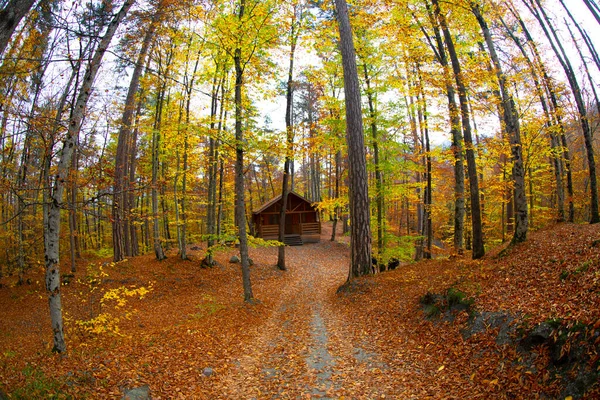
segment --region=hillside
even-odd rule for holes
[[[68,347],[67,357],[50,354],[51,334],[41,268],[28,276],[30,284],[15,287],[15,276],[0,279],[0,391],[12,398],[72,398],[120,398],[126,389],[148,385],[153,399],[180,398],[360,398],[560,398],[571,397],[597,398],[600,332],[600,226],[561,224],[531,234],[528,242],[508,250],[496,249],[481,260],[443,259],[411,264],[355,282],[337,293],[346,277],[349,257],[347,243],[330,243],[325,229],[322,243],[287,249],[289,271],[276,270],[276,249],[251,249],[253,286],[258,305],[243,304],[239,265],[228,262],[236,249],[219,252],[217,268],[200,269],[201,247],[190,248],[191,261],[182,262],[173,254],[164,262],[156,262],[150,254],[114,265],[103,260],[84,260],[63,291]]]

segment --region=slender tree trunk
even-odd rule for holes
[[[373,162],[375,166],[375,174],[376,192],[375,197],[376,201],[377,247],[377,254],[380,259],[385,248],[384,237],[384,205],[383,182],[383,176],[381,170],[379,150],[379,144],[377,124],[377,114],[375,109],[374,94],[371,84],[371,78],[369,74],[367,65],[363,63],[363,69],[366,86],[366,92],[368,101],[371,135],[373,151]]]
[[[432,221],[432,164],[430,148],[427,104],[426,102],[422,76],[419,64],[416,67],[418,78],[418,83],[417,85],[419,102],[422,106],[422,116],[423,142],[425,153],[425,188],[423,198],[423,221],[421,235],[423,236],[422,255],[424,259],[432,259],[432,244],[433,240]]]
[[[135,144],[132,139],[132,126],[136,103],[136,96],[139,90],[139,84],[145,61],[156,27],[156,22],[152,22],[149,27],[143,40],[133,72],[125,102],[117,143],[115,163],[115,174],[113,190],[113,207],[112,211],[113,231],[113,258],[115,262],[123,260],[125,256],[132,255],[132,241],[129,221],[131,208],[129,201],[131,187],[130,174],[130,162]],[[157,21],[156,14],[154,21]]]
[[[472,3],[472,10],[481,28],[495,71],[498,81],[501,97],[502,115],[506,131],[510,139],[513,164],[512,175],[514,186],[515,217],[515,226],[514,235],[511,242],[513,244],[524,242],[527,236],[528,226],[527,201],[525,183],[525,172],[523,163],[519,121],[516,108],[513,100],[507,89],[506,77],[503,71],[487,24],[481,12],[479,5]]]
[[[346,0],[335,0],[340,39],[340,45],[344,74],[344,85],[346,109],[346,138],[348,150],[349,168],[349,193],[350,215],[352,219],[351,228],[351,260],[348,280],[373,273],[371,255],[370,205],[369,204],[368,187],[361,104],[356,58]]]
[[[53,177],[53,182],[45,228],[44,236],[46,268],[46,288],[49,300],[51,322],[53,333],[53,351],[61,353],[66,351],[66,345],[64,339],[60,285],[59,254],[60,220],[60,212],[63,202],[63,194],[69,171],[74,148],[76,144],[84,113],[96,75],[99,69],[102,59],[119,24],[133,4],[135,0],[126,0],[121,9],[114,17],[107,29],[87,67],[84,78],[67,131],[57,169]]]
[[[448,28],[444,14],[440,10],[438,0],[433,0],[434,12],[439,22],[451,61],[459,96],[462,124],[466,153],[470,190],[470,205],[472,229],[472,257],[475,259],[481,258],[485,253],[483,238],[480,203],[479,190],[477,171],[471,128],[467,97],[467,91],[463,81],[462,71],[451,34]]]
[[[464,251],[464,232],[465,210],[465,191],[464,158],[462,144],[460,112],[455,100],[456,96],[456,92],[452,80],[446,49],[445,49],[439,24],[433,13],[429,4],[427,4],[428,14],[430,22],[433,28],[436,44],[429,43],[435,55],[444,70],[444,80],[448,104],[452,142],[452,149],[454,157],[454,228],[453,240],[455,250],[460,256]],[[430,37],[425,32],[425,37]]]
[[[564,19],[565,26],[567,27],[569,34],[581,60],[582,64],[588,78],[593,95],[598,114],[600,117],[600,103],[594,80],[589,69],[587,60],[586,60],[580,47],[566,19]],[[577,23],[569,10],[565,5],[563,0],[560,1],[571,20],[578,30],[585,42],[585,36],[581,28]],[[591,52],[591,46],[590,49]]]
[[[290,45],[289,62],[288,77],[286,93],[286,113],[285,117],[286,129],[286,151],[282,183],[281,208],[280,212],[278,240],[283,244],[279,246],[277,266],[281,270],[286,270],[285,253],[285,233],[286,217],[289,189],[288,190],[289,183],[290,165],[293,158],[294,144],[294,130],[292,118],[293,94],[293,72],[295,51],[299,32],[296,32],[296,20],[297,6],[294,7],[290,33]]]
[[[242,51],[239,46],[234,52],[235,80],[235,148],[236,152],[235,175],[235,187],[236,203],[235,208],[236,222],[238,226],[242,275],[244,294],[244,301],[252,303],[254,300],[250,276],[248,248],[246,225],[245,198],[244,179],[244,141],[242,125],[243,112],[242,95],[244,69],[242,65]],[[238,18],[241,25],[244,17],[245,9],[245,0],[240,0],[240,6]]]
[[[583,0],[583,1],[590,11],[598,23],[600,24],[600,8],[595,2],[594,4],[594,0]]]

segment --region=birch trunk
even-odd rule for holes
[[[68,125],[68,129],[61,152],[57,170],[53,177],[51,192],[49,198],[48,212],[44,234],[46,269],[46,290],[48,295],[52,329],[53,333],[53,351],[61,353],[66,352],[66,346],[64,338],[60,284],[59,253],[60,223],[60,211],[63,206],[63,195],[70,167],[74,149],[76,144],[87,103],[91,93],[93,84],[103,58],[118,26],[135,0],[126,0],[121,9],[111,21],[92,58],[87,67],[74,109]]]

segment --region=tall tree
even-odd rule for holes
[[[48,214],[44,234],[46,269],[46,290],[48,295],[53,336],[53,351],[61,353],[66,352],[66,345],[64,339],[60,285],[59,254],[60,220],[60,212],[63,205],[63,195],[74,151],[83,119],[86,106],[90,96],[95,78],[99,69],[104,55],[120,23],[134,3],[134,0],[125,0],[120,10],[112,19],[94,54],[87,67],[74,109],[68,125],[68,129],[61,152],[57,170],[53,177]]]
[[[515,244],[520,243],[526,240],[528,225],[527,200],[525,190],[525,172],[523,162],[520,128],[517,112],[514,101],[507,88],[507,80],[502,68],[487,22],[482,14],[480,5],[472,0],[471,5],[471,9],[477,20],[481,28],[498,81],[501,96],[500,100],[504,125],[510,140],[513,165],[512,170],[512,177],[514,185],[515,223],[514,235],[511,243]]]
[[[344,74],[344,86],[346,110],[346,138],[348,150],[349,178],[349,200],[351,224],[350,230],[351,252],[351,259],[348,280],[372,273],[371,248],[370,211],[369,201],[363,126],[360,88],[356,63],[356,56],[346,0],[335,0]]]
[[[293,83],[294,61],[296,48],[300,32],[300,24],[302,17],[302,10],[300,5],[294,3],[293,8],[289,34],[290,44],[288,78],[286,88],[286,112],[285,116],[286,132],[286,149],[282,182],[282,204],[280,212],[279,229],[278,239],[283,244],[285,240],[285,232],[286,216],[289,188],[289,178],[292,160],[293,160],[294,130],[292,118],[293,94]],[[285,255],[285,245],[280,245],[278,252],[278,258],[277,265],[280,270],[286,270]]]
[[[131,159],[134,147],[132,128],[136,106],[136,96],[138,95],[140,79],[159,19],[158,8],[153,16],[152,22],[148,24],[135,65],[125,101],[117,143],[113,192],[113,208],[112,212],[113,232],[113,258],[115,262],[121,261],[127,256],[133,256],[134,252],[129,221],[131,219],[130,210],[134,207],[130,202],[131,198],[130,194],[132,182],[130,180]]]
[[[433,0],[432,2],[435,15],[438,21],[443,34],[446,46],[451,62],[459,97],[461,116],[467,163],[470,191],[470,204],[473,242],[472,245],[472,257],[475,259],[483,257],[485,253],[483,237],[479,188],[476,162],[471,128],[470,115],[467,96],[467,90],[464,80],[462,69],[446,19],[445,14],[441,11],[438,0]]]

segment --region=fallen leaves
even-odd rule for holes
[[[600,246],[591,245],[600,235],[599,227],[563,224],[532,235],[528,243],[517,246],[502,257],[489,256],[477,262],[463,259],[437,260],[404,266],[397,270],[357,280],[349,290],[335,294],[347,274],[348,246],[328,242],[287,249],[288,272],[275,268],[276,248],[251,249],[252,275],[258,305],[249,306],[243,302],[239,266],[227,263],[235,249],[216,255],[219,265],[211,269],[199,269],[199,262],[179,261],[175,255],[160,263],[148,255],[104,267],[102,277],[85,280],[85,267],[63,291],[65,309],[70,321],[67,326],[69,355],[65,358],[52,355],[44,288],[38,283],[18,288],[6,283],[0,291],[1,329],[0,390],[13,393],[32,387],[33,382],[42,383],[56,392],[76,397],[119,398],[123,389],[148,384],[154,398],[346,398],[350,399],[401,398],[507,398],[542,393],[555,399],[562,391],[546,368],[550,360],[547,349],[537,347],[531,355],[520,354],[515,347],[497,345],[492,327],[463,340],[461,330],[470,318],[466,312],[458,313],[453,321],[425,321],[417,302],[426,292],[441,293],[454,286],[475,299],[475,306],[482,311],[505,310],[526,315],[529,325],[557,317],[571,323],[586,321],[596,330],[600,329],[599,269]],[[78,334],[72,321],[85,320],[106,311],[116,318],[130,311],[130,318],[119,320],[120,336]],[[135,294],[116,309],[100,304],[101,292],[123,297],[120,286]],[[151,285],[149,293],[132,292]],[[190,252],[191,256],[201,260],[201,255]],[[96,297],[89,297],[91,284]],[[212,372],[209,377],[203,373],[208,367]]]

